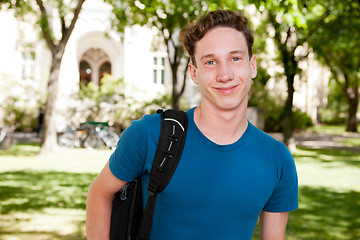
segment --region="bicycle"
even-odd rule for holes
[[[64,131],[64,132],[59,135],[58,140],[59,145],[62,146],[71,148],[78,147],[84,147],[87,149],[100,149],[106,147],[112,149],[116,148],[117,143],[119,139],[119,135],[111,128],[110,128],[106,122],[86,122],[81,124],[79,128],[72,126],[68,126]]]
[[[76,148],[85,146],[83,144],[83,143],[88,134],[85,129],[79,129],[74,126],[68,126],[63,132],[59,134],[58,140],[58,144],[61,146],[69,148]]]
[[[119,136],[113,131],[108,127],[105,127],[97,126],[91,130],[86,138],[85,137],[84,143],[84,147],[88,149],[96,149],[106,147],[111,149],[115,149],[118,141],[119,140]]]

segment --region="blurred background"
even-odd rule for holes
[[[290,216],[287,239],[360,239],[360,136],[358,132],[359,121],[360,49],[360,2],[353,0],[316,0],[245,1],[229,0],[185,0],[179,1],[157,0],[60,0],[0,0],[0,185],[0,239],[85,239],[85,206],[87,188],[113,151],[122,132],[132,121],[161,108],[187,109],[199,104],[200,96],[188,73],[189,58],[183,50],[178,39],[179,30],[205,12],[219,8],[243,10],[254,28],[255,41],[253,51],[257,57],[258,75],[254,80],[249,100],[248,118],[254,124],[286,144],[293,153],[298,169],[300,189],[300,208]],[[257,227],[254,239],[259,239]]]

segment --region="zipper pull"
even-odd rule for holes
[[[127,196],[127,194],[128,184],[126,184],[121,190],[120,199],[122,200],[126,200]]]

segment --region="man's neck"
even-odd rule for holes
[[[194,119],[195,123],[202,133],[209,139],[217,144],[222,145],[227,145],[236,142],[243,135],[247,128],[248,124],[246,114],[246,106],[236,111],[219,111],[218,109],[214,109],[203,107],[201,105],[195,109],[194,115]]]

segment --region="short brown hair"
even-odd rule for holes
[[[253,36],[252,31],[249,26],[249,23],[243,12],[232,10],[217,10],[209,12],[200,18],[195,23],[191,23],[184,27],[180,32],[180,40],[185,50],[190,57],[192,62],[196,65],[195,58],[195,48],[196,42],[202,39],[208,31],[220,26],[225,27],[233,28],[241,32],[243,32],[247,43],[249,57],[253,56],[252,55],[252,48],[254,40]]]

